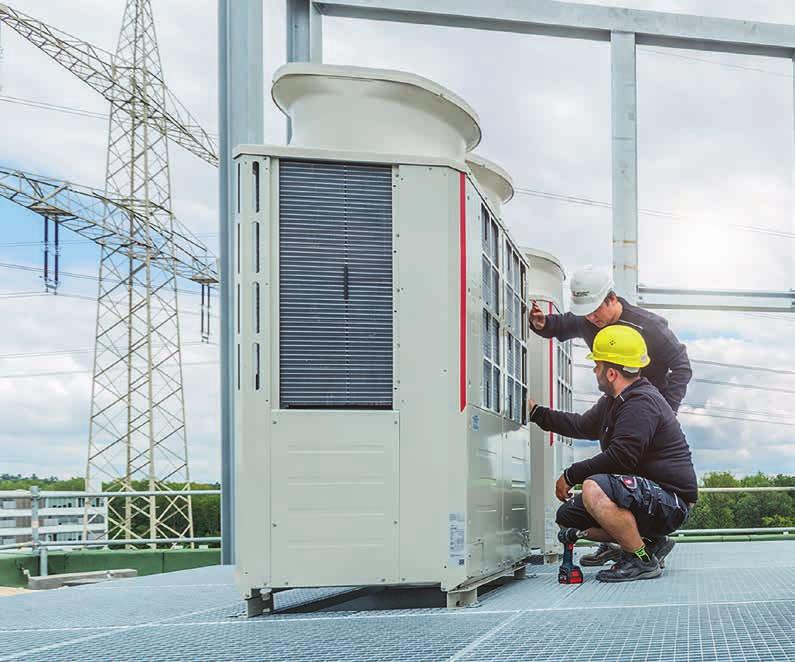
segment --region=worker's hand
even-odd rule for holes
[[[546,322],[546,316],[534,299],[532,302],[532,306],[529,312],[529,320],[534,329],[541,331],[544,327]]]
[[[527,404],[527,409],[528,415],[532,412],[537,405],[536,401],[532,399],[528,399]]]
[[[567,483],[565,478],[563,474],[559,478],[556,483],[556,496],[562,503],[572,498],[571,490],[571,486]]]

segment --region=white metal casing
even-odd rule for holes
[[[510,249],[527,278],[527,265],[502,225],[498,206],[513,192],[506,172],[467,152],[481,137],[473,110],[449,91],[421,78],[395,72],[315,65],[288,65],[274,75],[274,101],[292,117],[293,137],[290,147],[241,146],[235,151],[238,176],[237,342],[241,357],[235,393],[237,582],[245,596],[256,588],[338,585],[434,584],[448,590],[510,569],[529,555],[529,428],[483,407],[483,257],[482,227],[498,228],[500,253]],[[392,171],[393,327],[393,407],[389,410],[280,409],[279,385],[279,170],[283,160],[387,165]],[[409,98],[413,106],[408,122],[395,127],[396,108]],[[263,356],[257,382],[254,361],[245,359],[256,342]],[[504,299],[501,295],[501,343],[506,340]],[[350,115],[367,130],[351,131]],[[254,287],[259,287],[259,317],[255,306]],[[252,266],[255,252],[261,257],[259,271]],[[513,323],[525,325],[524,308]],[[392,132],[403,133],[403,140],[393,141]],[[463,161],[472,158],[474,174]]]
[[[529,429],[482,408],[482,327],[480,214],[485,200],[468,174],[450,167],[394,163],[393,168],[395,407],[392,411],[279,410],[278,322],[278,169],[280,159],[291,154],[291,148],[241,147],[235,162],[247,173],[256,160],[260,165],[261,212],[252,214],[250,177],[241,177],[241,237],[240,272],[241,348],[259,341],[266,351],[260,391],[254,391],[251,361],[241,361],[240,390],[236,391],[237,547],[238,586],[245,592],[261,587],[427,583],[451,589],[472,579],[507,569],[528,555]],[[466,201],[466,406],[460,409],[460,204],[462,184]],[[260,249],[266,263],[258,277],[251,271],[252,253],[250,225],[255,217],[260,225]],[[252,332],[252,281],[260,280],[262,316],[259,335]],[[457,535],[459,513],[466,525],[466,547],[450,553],[450,536]],[[359,155],[347,154],[347,162],[362,162]],[[330,154],[318,150],[313,158],[323,160]]]
[[[532,455],[531,502],[531,544],[534,549],[540,549],[545,557],[557,555],[560,549],[557,539],[558,526],[555,522],[555,515],[560,504],[555,497],[555,482],[562,472],[573,460],[573,449],[572,440],[550,432],[546,432],[533,424],[530,429]],[[530,397],[543,406],[572,411],[572,374],[571,341],[561,342],[554,339],[546,339],[533,334],[529,344]],[[561,263],[553,256],[542,251],[525,248],[523,252],[529,264],[533,276],[530,298],[535,299],[546,314],[556,314],[564,312],[564,283],[566,275]]]

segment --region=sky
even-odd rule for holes
[[[638,47],[638,81],[640,282],[650,286],[787,290],[795,287],[793,256],[793,64],[785,60]],[[325,18],[324,59],[327,63],[390,68],[417,73],[445,85],[468,101],[479,113],[484,138],[477,152],[507,168],[521,192],[503,211],[516,241],[558,255],[569,272],[586,263],[610,265],[610,202],[609,45],[544,37]],[[72,476],[85,472],[93,347],[98,250],[90,243],[65,234],[61,270],[86,277],[64,276],[60,296],[42,295],[41,263],[42,219],[0,199],[0,316],[0,473]],[[773,369],[777,372],[694,363],[695,378],[736,384],[691,383],[686,400],[695,410],[679,416],[693,450],[697,471],[795,472],[795,315],[673,311],[664,313],[694,360]],[[31,107],[8,99],[24,99],[105,114],[108,106],[98,95],[8,28],[0,27],[0,164],[102,188],[108,123],[102,119]],[[217,132],[216,1],[152,1],[166,82],[209,132]],[[220,478],[217,318],[210,344],[200,343],[197,290],[186,283],[180,296],[189,457],[193,479],[212,482]],[[212,251],[217,248],[216,170],[174,145],[170,150],[174,212]],[[78,0],[66,4],[40,0],[13,0],[13,7],[105,49],[114,50],[124,5],[123,0]],[[621,6],[795,24],[795,4],[787,0],[627,0]],[[265,79],[284,62],[283,1],[264,0]],[[265,141],[284,144],[284,119],[266,92]],[[578,408],[585,408],[596,388],[591,373],[577,372]],[[526,192],[553,193],[555,199]]]

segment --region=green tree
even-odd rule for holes
[[[739,492],[737,493],[702,493],[684,528],[693,529],[707,528],[711,529],[728,528],[757,528],[775,526],[789,526],[785,524],[775,524],[771,522],[787,522],[795,519],[795,492]],[[782,474],[775,476],[767,476],[761,472],[738,479],[728,472],[716,472],[704,475],[704,487],[748,487],[795,486],[795,477]]]

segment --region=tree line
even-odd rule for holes
[[[783,492],[774,492],[702,493],[683,528],[688,529],[745,528],[780,527],[795,527],[795,491]],[[795,486],[795,476],[783,474],[771,476],[759,473],[736,479],[730,472],[713,472],[705,475],[703,479],[703,487],[780,487]]]
[[[702,493],[683,528],[696,529],[795,527],[795,491],[784,492]],[[715,472],[704,475],[702,487],[776,487],[795,486],[795,475],[779,474],[772,476],[761,473],[738,478],[727,472]],[[191,497],[194,525],[194,535],[198,537],[220,536],[220,495],[199,495]],[[40,478],[35,475],[27,477],[19,475],[1,474],[0,479],[0,490],[28,489],[35,484],[43,490],[84,491],[84,478],[74,478],[63,480],[54,477]],[[192,489],[220,489],[220,483],[192,483]],[[148,521],[134,521],[134,527],[142,536],[147,534]],[[146,481],[135,481],[133,488],[137,490],[147,490]]]

